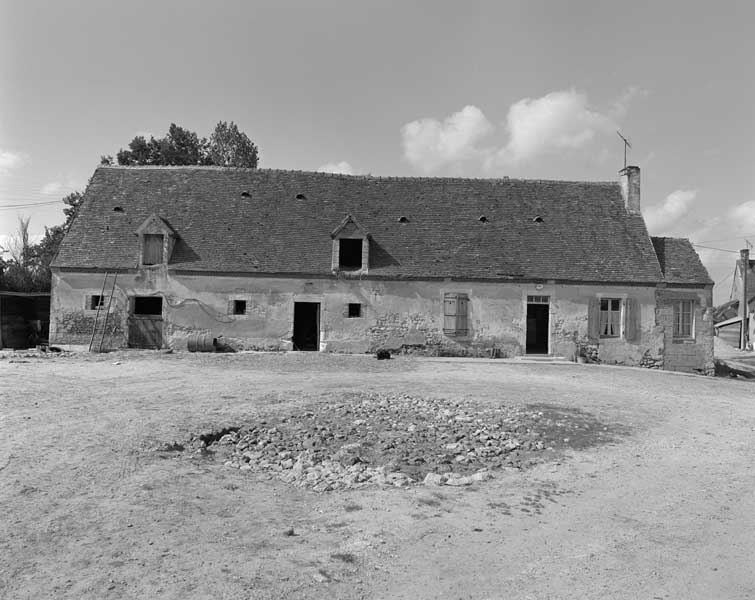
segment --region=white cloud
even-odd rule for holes
[[[744,234],[753,237],[752,234],[755,233],[755,200],[750,200],[733,207],[727,212],[727,216],[731,221],[732,225],[736,225],[736,229]]]
[[[348,162],[344,161],[328,163],[317,168],[317,172],[322,172],[352,175],[356,174],[355,169]]]
[[[506,120],[499,130],[507,136],[505,142],[494,147],[481,147],[480,142],[497,130],[478,107],[469,105],[442,121],[432,118],[424,118],[405,124],[401,129],[404,157],[415,167],[426,172],[436,171],[445,167],[458,167],[464,160],[477,159],[488,170],[504,167],[519,166],[542,156],[558,152],[572,152],[585,148],[600,135],[615,135],[619,120],[624,117],[635,98],[647,96],[647,91],[631,85],[618,97],[609,109],[600,111],[591,107],[586,93],[574,89],[555,91],[538,98],[524,98],[512,104],[508,109]],[[594,153],[599,160],[600,152]]]
[[[45,196],[62,197],[76,190],[81,190],[84,186],[84,184],[71,178],[69,178],[64,181],[55,181],[47,183],[40,189],[40,193]]]
[[[573,90],[553,92],[536,99],[525,98],[513,104],[509,109],[506,121],[506,128],[509,136],[508,143],[497,152],[493,160],[488,162],[488,168],[499,164],[518,164],[555,151],[574,150],[584,147],[600,133],[612,133],[617,127],[615,121],[607,115],[594,110],[589,107],[586,94]]]
[[[667,196],[666,198],[660,205],[648,207],[643,211],[646,224],[650,233],[656,235],[670,234],[673,230],[674,226],[678,224],[680,219],[686,215],[697,195],[697,190],[676,190]]]
[[[401,129],[402,143],[405,158],[414,166],[425,172],[430,172],[450,164],[484,156],[485,152],[476,147],[479,141],[491,133],[495,129],[479,108],[468,104],[460,111],[453,114],[441,122],[433,118],[425,118],[405,124]]]
[[[4,173],[12,169],[20,168],[27,160],[27,155],[0,149],[0,173]]]

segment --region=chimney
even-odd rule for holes
[[[619,172],[619,180],[626,210],[630,214],[640,215],[640,168],[636,166],[627,166]]]

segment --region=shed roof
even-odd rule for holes
[[[667,283],[676,284],[713,284],[713,282],[689,240],[684,238],[660,237],[652,237],[652,242],[664,275],[664,279]]]
[[[331,275],[331,234],[350,214],[370,235],[370,275],[393,278],[540,279],[575,281],[656,283],[664,279],[642,217],[626,212],[618,183],[503,179],[431,178],[354,176],[295,171],[206,167],[99,167],[92,178],[79,215],[62,244],[53,266],[75,268],[133,268],[138,265],[139,251],[136,229],[154,212],[164,219],[178,236],[169,264],[174,269],[211,272],[304,275]]]

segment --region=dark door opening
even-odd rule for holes
[[[549,309],[549,304],[543,303],[527,303],[526,354],[548,354]]]
[[[128,321],[128,347],[158,349],[162,347],[163,339],[162,296],[148,296],[142,297],[138,296],[131,299],[131,309]]]
[[[320,304],[309,302],[294,302],[294,311],[293,344],[294,350],[307,351],[319,351],[319,314]]]

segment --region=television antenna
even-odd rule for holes
[[[627,166],[627,148],[631,148],[631,145],[629,141],[617,130],[616,132],[621,139],[623,140],[624,146],[624,168],[628,167]]]

